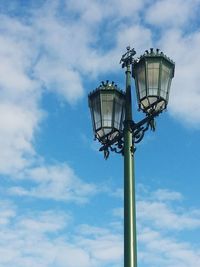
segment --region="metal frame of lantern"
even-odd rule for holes
[[[88,95],[89,104],[93,125],[93,129],[95,138],[103,145],[100,151],[104,151],[105,158],[109,156],[108,147],[110,147],[110,150],[120,153],[122,152],[123,144],[122,138],[123,134],[123,124],[125,116],[125,93],[117,87],[117,85],[113,82],[111,83],[107,80],[106,82],[102,82],[101,85]],[[114,147],[111,146],[114,145]]]
[[[168,103],[169,97],[169,92],[171,84],[172,79],[174,76],[175,63],[158,49],[157,48],[155,52],[151,47],[150,52],[146,50],[144,55],[143,55],[138,59],[133,61],[132,68],[132,75],[135,80],[135,85],[138,104],[140,110],[147,114],[151,114],[151,113],[159,110],[161,111],[166,109]]]

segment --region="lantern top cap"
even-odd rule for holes
[[[168,57],[162,52],[158,48],[154,50],[153,48],[150,48],[150,50],[146,50],[144,54],[140,56],[141,57],[134,61],[135,65],[136,64],[141,60],[147,58],[154,58],[156,57],[163,58],[173,65],[175,65],[175,62]]]
[[[118,86],[112,81],[113,82],[109,82],[109,80],[105,80],[107,81],[102,81],[100,85],[98,86],[100,87],[98,87],[90,93],[89,92],[89,96],[96,93],[97,92],[101,91],[102,90],[114,90],[122,94],[125,94],[125,92],[118,88]]]

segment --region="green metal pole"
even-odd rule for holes
[[[124,138],[124,267],[137,267],[137,253],[136,230],[136,214],[135,193],[134,167],[133,150],[132,133],[130,127],[130,121],[132,121],[132,115],[131,92],[131,74],[130,65],[129,63],[125,66],[127,67],[126,74],[126,106],[125,115]]]

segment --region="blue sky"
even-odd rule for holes
[[[36,0],[16,0],[6,1],[0,0],[0,186],[0,267],[121,267],[123,263],[123,160],[121,156],[112,154],[106,162],[98,151],[99,145],[93,141],[92,127],[87,102],[87,94],[98,86],[102,80],[113,80],[124,90],[125,75],[118,62],[128,45],[135,48],[138,56],[151,47],[159,48],[176,62],[175,77],[172,84],[168,111],[163,113],[157,120],[157,129],[155,133],[147,133],[142,143],[138,145],[135,155],[137,204],[138,256],[138,267],[181,267],[200,266],[200,202],[199,198],[200,176],[199,166],[200,128],[200,73],[199,69],[200,55],[199,51],[200,41],[199,0],[139,0]],[[132,81],[134,118],[139,121],[143,115],[138,113],[134,92],[134,81]]]

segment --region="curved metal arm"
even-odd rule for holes
[[[148,114],[144,119],[136,123],[133,121],[126,121],[123,123],[128,123],[133,134],[133,144],[136,144],[140,142],[143,138],[145,133],[149,128],[153,131],[155,131],[155,117],[159,115],[162,111],[159,110],[152,113],[153,114]],[[102,142],[102,147],[98,150],[104,152],[104,158],[106,159],[109,157],[110,151],[113,152],[118,153],[123,155],[124,147],[124,134],[122,133],[116,136],[113,140],[109,140],[109,138],[106,139],[106,141]],[[136,151],[135,145],[132,150],[134,152]]]
[[[119,153],[123,154],[124,144],[123,138],[123,134],[119,134],[118,136],[111,141],[109,141],[103,144],[103,145],[99,150],[99,151],[103,151],[104,153],[104,158],[107,159],[109,157],[110,151],[117,153]]]
[[[149,128],[153,131],[155,131],[155,117],[159,115],[159,114],[163,111],[159,110],[157,111],[156,111],[151,114],[150,114],[145,118],[139,122],[137,123],[132,122],[131,127],[131,128],[133,132],[133,143],[136,144],[140,142],[143,138],[145,133]],[[136,150],[135,146],[134,148],[134,152]]]

